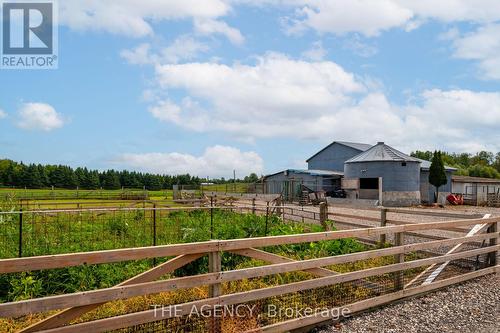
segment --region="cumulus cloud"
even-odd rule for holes
[[[211,19],[195,19],[195,29],[198,33],[203,35],[220,34],[224,35],[227,38],[234,44],[238,45],[243,44],[244,40],[243,36],[238,29],[234,28],[230,26],[226,23],[222,21]]]
[[[188,60],[192,60],[199,56],[200,54],[209,50],[209,46],[188,35],[182,35],[175,39],[171,44],[166,47],[153,50],[151,44],[147,43],[143,43],[132,49],[127,49],[120,52],[121,57],[125,59],[128,63],[136,65],[153,65],[167,63],[176,63]]]
[[[151,54],[151,47],[149,43],[144,43],[139,45],[133,49],[128,49],[120,51],[120,56],[125,59],[129,63],[135,65],[148,65],[153,64],[157,61],[156,57]]]
[[[281,54],[270,53],[258,58],[254,65],[236,63],[232,65],[209,63],[192,63],[155,66],[158,89],[167,95],[171,89],[181,93],[181,99],[177,100],[167,97],[150,106],[149,113],[161,121],[175,124],[186,129],[201,132],[217,131],[226,133],[243,140],[280,137],[329,141],[335,138],[372,142],[394,138],[399,146],[408,150],[425,147],[432,148],[440,144],[458,150],[466,150],[471,147],[470,142],[483,142],[483,148],[500,149],[500,133],[497,128],[500,121],[500,92],[478,92],[467,90],[426,90],[413,97],[410,102],[399,105],[390,102],[385,94],[367,78],[361,78],[330,61],[315,61],[296,60]]]
[[[50,131],[62,127],[65,123],[61,114],[56,112],[56,111],[51,105],[43,103],[24,103],[18,111],[18,118],[17,126],[23,129],[30,130],[35,130]]]
[[[155,0],[129,0],[111,1],[89,0],[66,0],[60,2],[60,23],[65,25],[75,30],[84,31],[88,30],[101,31],[133,37],[142,37],[153,34],[153,29],[150,22],[154,21],[197,18],[201,19],[210,18],[214,19],[226,15],[230,9],[228,2],[221,0],[206,0],[202,1],[194,0],[173,1]]]
[[[458,58],[478,61],[478,65],[480,70],[480,76],[485,79],[500,80],[500,24],[492,24],[490,25],[484,26],[471,33],[461,36],[457,36],[457,32],[449,38],[453,40],[454,56]]]
[[[411,10],[399,4],[395,1],[389,0],[370,1],[356,0],[318,1],[313,0],[311,1],[303,1],[303,5],[300,9],[296,11],[296,18],[290,21],[289,32],[299,32],[309,28],[316,30],[323,33],[328,32],[338,34],[344,34],[350,32],[359,32],[367,36],[376,36],[382,31],[398,26],[402,26],[412,18],[413,14]]]
[[[382,32],[394,28],[403,28],[408,31],[415,29],[428,20],[437,20],[443,22],[455,22],[468,21],[482,24],[494,22],[500,19],[500,2],[493,0],[480,0],[476,1],[460,0],[444,0],[440,1],[428,0],[417,1],[411,0],[333,0],[329,1],[321,0],[283,0],[274,2],[274,4],[286,4],[296,8],[295,14],[286,21],[286,28],[288,32],[295,33],[310,29],[323,33],[343,34],[353,32],[357,32],[369,37],[377,36]]]
[[[288,126],[303,121],[314,118],[350,103],[353,99],[348,95],[363,92],[365,88],[362,82],[333,62],[310,62],[292,59],[280,54],[268,54],[258,58],[255,65],[235,64],[231,66],[213,63],[194,63],[156,66],[156,74],[159,87],[165,91],[172,89],[180,89],[186,91],[186,96],[178,106],[169,100],[153,107],[150,111],[156,118],[173,122],[181,126],[201,131],[211,128],[230,132],[240,137],[272,137],[282,133],[289,133]]]
[[[204,153],[200,156],[175,152],[165,153],[124,154],[118,157],[115,162],[141,171],[165,174],[183,174],[188,173],[192,175],[197,175],[201,177],[231,177],[234,169],[238,175],[244,176],[254,172],[258,174],[262,174],[264,168],[262,158],[254,151],[244,152],[236,148],[227,146],[216,145],[205,149]]]
[[[0,119],[3,119],[7,117],[7,113],[0,108]]]
[[[326,55],[327,55],[327,51],[323,48],[323,45],[321,41],[317,41],[312,44],[311,48],[307,50],[302,53],[302,56],[306,58],[314,61],[318,61],[323,60]]]

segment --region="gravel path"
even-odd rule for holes
[[[446,333],[450,332],[465,333],[500,333],[500,273],[487,276],[426,295],[408,300],[348,319],[335,326],[317,332],[324,333],[331,333],[335,332],[350,333],[429,333],[439,332]]]

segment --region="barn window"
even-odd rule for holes
[[[401,164],[403,167],[407,165],[407,163],[406,162],[402,162]]]

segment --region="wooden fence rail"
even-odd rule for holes
[[[431,222],[315,233],[227,240],[214,240],[205,242],[43,256],[0,260],[0,273],[9,273],[59,268],[91,264],[101,264],[160,257],[175,257],[115,287],[39,298],[0,304],[0,317],[15,317],[61,309],[65,310],[26,329],[22,332],[43,332],[48,333],[73,332],[103,332],[171,318],[174,314],[170,312],[163,313],[160,318],[154,309],[66,326],[68,322],[107,302],[196,287],[209,286],[209,298],[176,305],[175,315],[187,315],[194,306],[210,308],[220,305],[229,305],[245,303],[281,295],[346,283],[352,283],[369,287],[371,282],[364,280],[372,277],[394,274],[394,292],[347,305],[353,312],[498,271],[496,257],[500,248],[498,244],[500,217],[489,218]],[[388,235],[396,234],[396,246],[342,255],[303,260],[293,260],[265,251],[273,246],[314,242],[356,237]],[[403,281],[403,273],[409,270],[473,257],[488,255],[490,267],[417,287],[405,288]],[[222,294],[222,284],[229,282],[291,272],[304,271],[312,273],[317,278],[230,294]],[[491,227],[482,229],[486,233],[419,243],[403,244],[403,234],[426,230],[464,227],[481,224]],[[231,252],[271,263],[263,266],[225,271],[221,270],[221,252]],[[486,246],[438,256],[405,261],[404,254],[473,242],[483,242]],[[396,256],[394,264],[342,273],[329,270],[328,266],[348,263],[387,256]],[[204,255],[209,255],[209,273],[154,281]],[[326,319],[316,314],[259,328],[258,331],[279,332],[317,323]],[[211,326],[214,333],[220,331],[220,323],[215,318]]]

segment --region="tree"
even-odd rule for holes
[[[433,155],[429,172],[429,183],[435,186],[436,190],[435,199],[436,204],[438,199],[439,193],[439,187],[447,184],[447,178],[441,153],[440,151],[435,151]]]
[[[98,189],[100,186],[99,174],[98,171],[95,170],[88,172],[88,176],[85,183],[85,187],[88,189]]]
[[[494,154],[490,152],[485,151],[481,151],[472,157],[472,165],[478,164],[486,166],[490,165],[494,160]]]
[[[244,182],[249,183],[254,183],[258,181],[259,179],[259,178],[256,173],[251,173],[250,175],[245,177],[244,180]]]
[[[102,185],[105,189],[119,189],[121,186],[120,182],[119,177],[115,170],[108,170],[103,174],[103,178]]]
[[[500,152],[498,152],[495,156],[495,160],[493,165],[498,172],[500,172]]]

